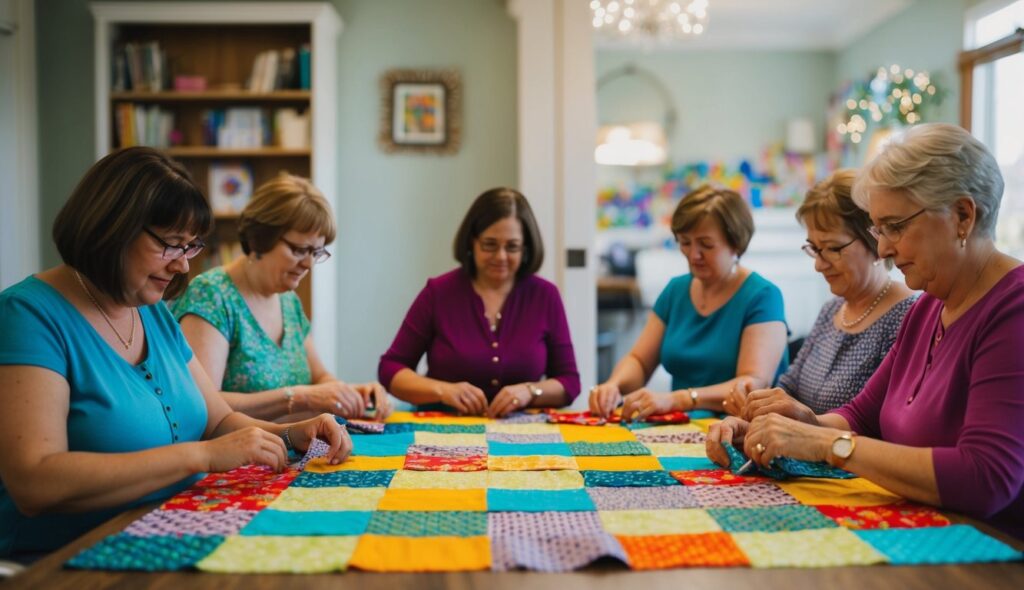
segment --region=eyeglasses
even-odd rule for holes
[[[832,262],[836,262],[841,258],[842,250],[856,242],[856,238],[840,246],[832,247],[818,248],[809,242],[801,247],[802,251],[812,258],[820,258]]]
[[[280,241],[286,244],[290,249],[294,257],[298,260],[302,260],[308,256],[312,256],[314,263],[321,263],[330,258],[331,254],[327,249],[323,247],[301,246],[293,243],[281,237]]]
[[[895,243],[899,241],[909,222],[926,211],[928,209],[922,208],[921,210],[903,219],[892,222],[886,222],[876,226],[872,226],[868,228],[869,233],[879,241],[883,236],[891,243]]]
[[[503,245],[496,240],[477,240],[477,241],[481,250],[486,253],[492,254],[497,252],[502,249],[509,255],[516,255],[521,253],[524,249],[523,244],[516,242],[510,242]]]
[[[170,261],[179,259],[183,256],[188,260],[195,258],[205,247],[205,243],[199,239],[187,245],[173,245],[167,242],[148,228],[143,227],[143,230],[160,244],[164,249],[162,253],[162,259]]]

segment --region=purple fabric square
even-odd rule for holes
[[[501,433],[487,433],[486,438],[487,442],[516,443],[520,444],[543,443],[564,443],[562,435],[558,433],[542,434],[523,434]]]
[[[175,510],[164,510],[156,509],[130,524],[124,531],[125,534],[139,537],[192,535],[197,536],[227,536],[237,534],[256,515],[258,511],[244,510],[205,511]]]
[[[510,424],[544,423],[548,423],[548,416],[544,413],[528,413],[518,412],[509,415],[497,421],[497,423]]]
[[[678,509],[698,507],[698,503],[685,486],[661,486],[657,487],[594,487],[586,489],[598,510]]]
[[[701,432],[685,432],[666,434],[646,433],[642,430],[635,432],[636,439],[642,443],[663,443],[686,444],[704,444],[706,440],[706,435]]]
[[[605,556],[613,557],[625,563],[627,559],[620,543],[612,536],[603,531],[597,512],[507,512],[488,514],[488,531],[491,543],[493,571],[507,571],[519,568],[551,572],[561,572],[575,570]]]
[[[487,448],[474,446],[453,446],[431,445],[414,444],[408,447],[407,456],[424,455],[422,456],[453,458],[487,456]]]
[[[695,485],[686,487],[697,501],[700,507],[732,507],[777,506],[799,504],[795,498],[774,484],[766,483],[764,484],[734,485]]]
[[[311,442],[305,454],[296,466],[298,470],[303,470],[308,462],[312,459],[325,456],[330,449],[329,444],[315,437]]]

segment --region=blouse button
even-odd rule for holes
[[[498,348],[499,345],[498,342],[492,342],[491,346],[495,349]]]
[[[497,379],[492,379],[491,381],[491,385],[493,386],[497,386],[499,384],[499,380]]]
[[[494,363],[496,364],[500,362],[500,358],[496,356],[492,357],[492,363]]]
[[[147,380],[151,380],[153,378],[152,374],[148,373],[145,375],[145,379]]]
[[[493,332],[496,332],[497,326],[493,324],[490,326],[490,330]]]
[[[168,412],[170,412],[172,410],[171,406],[165,406],[165,410]]]
[[[162,389],[158,387],[159,388],[155,388],[155,390],[154,390],[157,395],[162,395]]]
[[[174,435],[173,438],[174,441],[178,441],[179,440],[179,436],[178,435]]]

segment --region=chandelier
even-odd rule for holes
[[[708,0],[591,0],[590,5],[593,17],[592,23],[598,34],[608,38],[634,38],[648,40],[668,41],[702,34],[706,28],[708,17],[707,12]]]

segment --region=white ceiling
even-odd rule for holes
[[[704,34],[666,46],[658,45],[659,49],[682,50],[729,49],[840,49],[908,7],[913,0],[709,0],[708,12],[709,18]],[[601,48],[625,48],[635,46],[621,41],[611,41],[598,38],[597,46]]]

